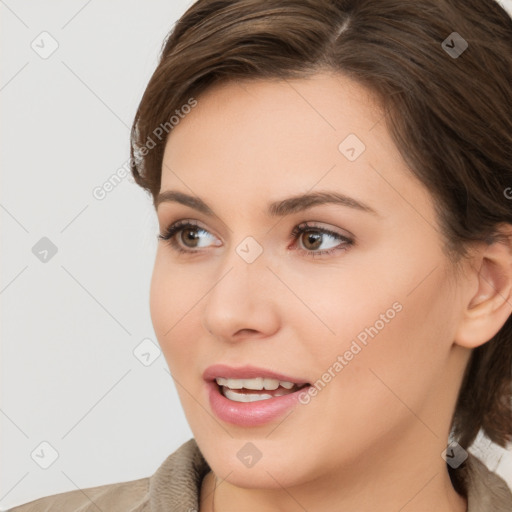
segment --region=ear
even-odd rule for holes
[[[454,339],[455,343],[461,346],[472,349],[484,344],[492,338],[502,327],[512,312],[512,237],[512,225],[505,224],[506,228],[501,233],[509,238],[499,240],[485,245],[478,255],[468,267],[470,274],[467,281],[473,284],[467,287],[468,292],[464,300],[465,308]],[[476,294],[473,283],[477,282]]]

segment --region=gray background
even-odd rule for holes
[[[141,95],[155,67],[163,38],[192,1],[80,0],[38,1],[0,0],[1,75],[0,100],[2,105],[0,219],[3,232],[0,295],[2,310],[1,335],[1,425],[0,511],[50,494],[149,476],[179,446],[192,436],[166,365],[158,348],[149,313],[149,290],[158,226],[149,197],[127,176],[100,200],[92,192],[116,174],[121,177],[129,156],[129,128]],[[472,451],[485,455],[486,463],[512,483],[512,453],[490,445],[482,438]],[[512,0],[502,1],[512,12]]]

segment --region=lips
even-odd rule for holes
[[[221,420],[242,427],[257,427],[279,419],[290,409],[299,405],[299,396],[303,387],[312,385],[303,378],[249,365],[236,368],[222,364],[216,364],[208,367],[203,373],[205,398],[208,402],[213,413]],[[225,396],[221,387],[215,380],[219,378],[244,380],[258,378],[273,379],[285,383],[294,383],[293,389],[284,391],[282,387],[275,391],[259,390],[232,390],[228,395],[241,393],[245,395],[243,400],[232,400]],[[259,396],[256,401],[250,400],[248,395],[253,393],[266,395],[271,394],[271,398],[267,396],[261,400]],[[302,388],[293,391],[295,387]]]
[[[273,379],[280,381],[293,383],[299,386],[310,383],[305,379],[279,373],[263,368],[248,365],[241,367],[232,367],[222,364],[217,364],[209,367],[204,371],[203,376],[204,380],[209,381],[213,381],[217,378],[236,379],[251,379],[260,377],[264,378]]]
[[[215,416],[221,420],[228,423],[243,427],[256,427],[278,420],[290,409],[296,407],[300,404],[299,397],[301,390],[288,394],[271,398],[249,402],[242,402],[230,400],[223,395],[215,381],[209,381],[205,383],[205,393],[211,409]]]

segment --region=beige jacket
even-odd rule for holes
[[[193,437],[181,446],[165,460],[152,476],[136,480],[93,487],[80,490],[74,490],[45,497],[11,509],[6,512],[132,512],[197,512],[202,479],[210,470]],[[512,512],[512,493],[505,482],[500,477],[488,470],[486,466],[474,456],[470,454],[464,465],[459,467],[453,474],[462,479],[467,490],[468,512]]]

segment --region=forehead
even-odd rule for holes
[[[293,148],[299,156],[312,153],[311,149],[325,150],[330,146],[337,150],[337,140],[350,133],[355,133],[362,138],[376,126],[383,117],[383,110],[368,90],[351,80],[338,74],[319,74],[309,78],[294,80],[238,80],[214,85],[198,97],[198,105],[173,130],[168,139],[167,149],[177,158],[179,153],[179,145],[194,132],[198,134],[208,133],[208,137],[195,141],[196,147],[207,149],[220,156],[219,139],[228,144],[231,155],[235,146],[241,152],[253,149],[263,155],[279,148]],[[326,142],[319,147],[317,142],[323,138]],[[265,144],[266,151],[262,151],[261,144]]]
[[[430,197],[410,172],[391,139],[385,125],[384,110],[368,90],[346,77],[336,74],[319,74],[312,77],[298,80],[254,80],[234,81],[215,85],[197,98],[198,104],[170,133],[165,149],[161,190],[176,189],[202,196],[214,190],[244,202],[278,199],[285,194],[302,193],[316,187],[334,189],[380,206],[381,210],[392,210],[408,196],[421,195],[427,209]]]

